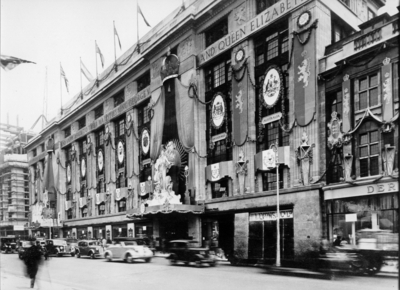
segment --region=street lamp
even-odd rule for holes
[[[277,203],[277,232],[276,251],[276,266],[279,267],[281,266],[280,247],[280,220],[279,199],[279,166],[278,145],[278,139],[275,144],[271,144],[270,147],[275,153],[275,161],[276,173],[276,177],[277,183],[276,181]]]
[[[184,175],[186,180],[185,187],[186,187],[185,194],[185,202],[186,204],[190,204],[190,197],[188,195],[188,181],[189,171],[189,167],[186,165],[184,169]]]

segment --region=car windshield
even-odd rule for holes
[[[125,246],[134,246],[138,245],[136,241],[126,241],[124,242]]]
[[[66,241],[62,240],[53,240],[53,245],[61,246],[65,246],[67,245]]]
[[[31,247],[31,243],[29,242],[22,242],[22,247]]]
[[[90,241],[89,246],[96,246],[100,244],[97,242],[91,242]]]
[[[76,243],[79,241],[77,239],[73,239],[67,238],[66,241],[68,243]]]

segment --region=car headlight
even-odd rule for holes
[[[60,250],[64,250],[64,247],[60,247]]]

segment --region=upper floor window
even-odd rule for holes
[[[329,122],[331,118],[331,114],[334,112],[337,112],[339,118],[341,118],[342,114],[342,93],[341,89],[339,90],[335,90],[337,91],[327,93],[327,102],[326,100],[327,108],[327,112],[326,116],[327,120],[325,121]]]
[[[125,133],[125,119],[124,117],[120,119],[116,121],[115,122],[115,137],[123,137]]]
[[[70,126],[64,129],[64,137],[66,138],[71,135],[71,127]]]
[[[227,17],[222,20],[205,31],[206,48],[212,44],[223,37],[224,36],[228,34],[228,19]]]
[[[99,147],[103,145],[104,143],[104,130],[102,129],[96,132],[95,133],[95,137],[96,147]]]
[[[280,1],[281,0],[256,0],[256,13],[259,14],[263,11],[265,10],[276,3]]]
[[[114,99],[114,107],[116,107],[124,102],[125,100],[124,90],[122,90],[113,97]]]
[[[361,78],[355,81],[355,88],[356,92],[358,91],[358,105],[356,108],[357,110],[361,110],[378,105],[380,104],[379,97],[379,73],[374,73],[367,76]],[[356,102],[357,104],[357,99]]]
[[[333,43],[337,42],[353,33],[353,29],[343,20],[339,17],[332,13],[331,21],[332,33],[332,40],[331,38],[332,43]]]
[[[79,119],[78,122],[78,128],[81,129],[85,127],[86,125],[86,119],[87,118],[83,117]]]
[[[138,125],[139,127],[144,125],[150,122],[150,118],[149,114],[150,108],[148,105],[149,103],[147,102],[136,109],[138,109]]]
[[[33,149],[32,150],[32,156],[35,157],[37,156],[37,149],[35,148]]]
[[[101,215],[105,215],[105,204],[103,203],[99,205],[98,208],[98,214]]]
[[[370,121],[363,124],[358,137],[358,149],[360,173],[360,177],[373,176],[379,174],[379,170],[380,140],[380,132],[378,126]]]
[[[45,145],[43,142],[40,146],[41,150],[41,152],[45,152]]]
[[[146,72],[146,73],[139,78],[138,77],[137,84],[137,91],[139,92],[145,88],[150,85],[150,72]]]
[[[276,190],[277,186],[277,178],[276,171],[275,169],[270,171],[262,173],[262,179],[263,191],[267,191]],[[283,178],[284,176],[282,167],[280,167],[279,170],[279,188],[282,189],[284,188]]]
[[[118,204],[118,212],[125,212],[126,210],[126,201],[127,200],[123,199],[119,201]]]
[[[95,119],[97,119],[102,116],[103,116],[104,112],[103,108],[103,104],[101,105],[96,108],[95,107],[94,113],[95,111]]]

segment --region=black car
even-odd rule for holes
[[[0,241],[0,250],[3,251],[5,252],[3,253],[16,253],[17,251],[17,245],[16,238],[12,237],[8,237],[4,238],[1,238]]]
[[[198,243],[193,240],[173,240],[168,243],[168,250],[171,254],[166,258],[170,260],[171,265],[175,265],[179,262],[183,262],[185,265],[189,265],[190,263],[194,263],[198,267],[205,263],[211,266],[216,266],[216,260],[215,256],[210,254],[209,248],[205,248],[195,247]]]
[[[30,241],[20,241],[18,247],[18,255],[20,259],[23,259],[24,257],[25,251],[32,246],[32,242]]]
[[[49,239],[45,241],[47,242],[45,247],[47,256],[55,255],[59,257],[66,255],[69,256],[74,256],[76,251],[72,252],[66,241],[62,239]]]

